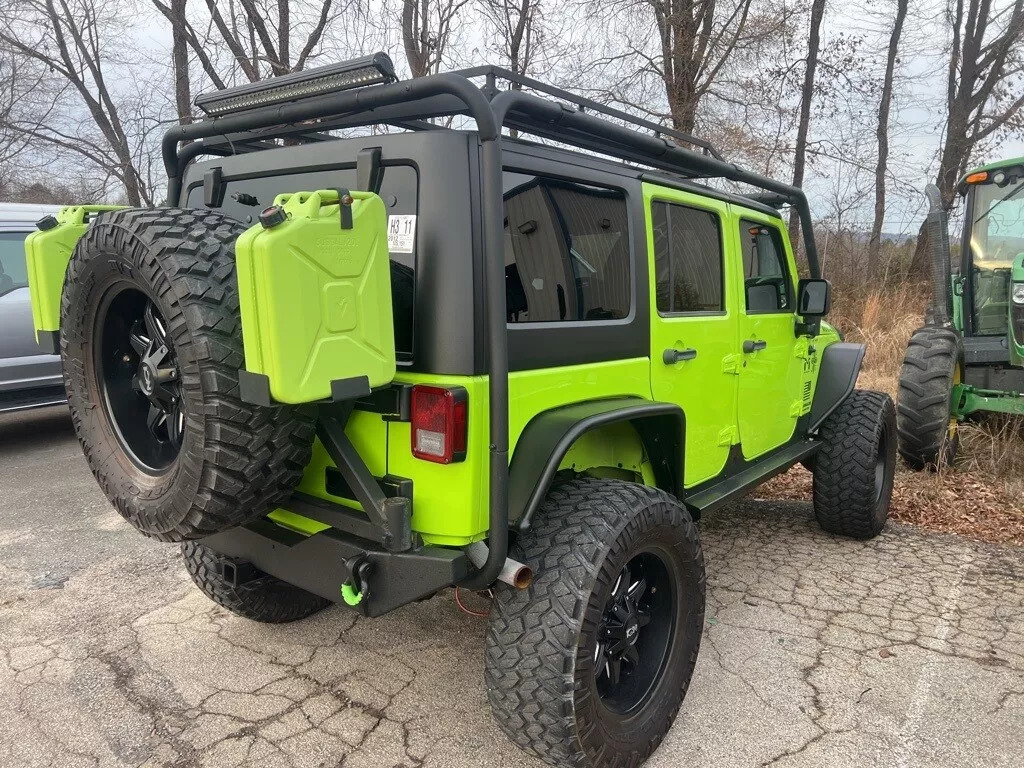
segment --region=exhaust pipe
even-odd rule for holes
[[[506,558],[496,579],[520,590],[527,588],[532,582],[534,575],[531,568],[511,558]],[[465,550],[470,560],[477,568],[481,568],[486,561],[490,550],[482,540],[469,545]]]
[[[932,299],[926,315],[926,324],[941,327],[951,327],[951,287],[950,264],[951,256],[947,214],[938,188],[933,184],[928,184],[925,191],[929,204],[929,209],[925,224],[927,235],[930,261],[932,266]]]

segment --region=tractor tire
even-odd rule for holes
[[[308,407],[259,407],[240,400],[237,371],[244,366],[237,284],[234,269],[234,241],[245,227],[228,217],[204,210],[134,209],[104,214],[96,219],[79,242],[70,261],[62,298],[61,358],[74,428],[94,476],[119,513],[143,534],[161,541],[185,541],[225,530],[261,517],[291,494],[311,456],[316,412]]]
[[[914,470],[933,469],[953,464],[959,445],[959,437],[955,421],[950,420],[953,388],[957,382],[961,363],[961,347],[959,338],[955,332],[942,328],[925,326],[915,331],[909,342],[900,374],[897,411],[898,444],[899,454],[907,465]]]
[[[181,544],[182,557],[187,571],[200,590],[215,602],[234,613],[250,620],[267,623],[284,623],[303,619],[330,605],[330,601],[267,574],[263,574],[237,585],[224,580],[219,568],[220,555],[200,543],[191,541]]]
[[[703,630],[705,595],[704,562],[697,529],[686,508],[677,499],[657,489],[619,480],[579,478],[555,484],[535,516],[532,527],[520,536],[510,554],[533,568],[537,577],[525,591],[499,584],[496,590],[486,639],[485,670],[488,694],[496,722],[514,743],[552,765],[592,768],[636,768],[657,748],[678,712],[693,673]]]
[[[869,539],[879,534],[887,522],[893,486],[896,454],[896,416],[893,402],[886,393],[855,389],[823,423],[818,433],[821,446],[815,456],[813,483],[813,508],[820,527],[829,533],[860,539]]]

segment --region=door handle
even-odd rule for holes
[[[667,365],[672,365],[680,362],[694,359],[697,355],[697,350],[692,348],[681,349],[670,348],[663,351],[663,362]]]
[[[752,353],[767,348],[767,342],[763,340],[756,340],[748,339],[744,340],[742,348],[744,353]]]

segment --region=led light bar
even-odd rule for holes
[[[372,55],[259,81],[200,95],[194,100],[195,106],[211,117],[223,115],[369,85],[389,83],[397,80],[392,60],[386,53],[379,52]]]

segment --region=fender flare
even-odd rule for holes
[[[544,411],[531,418],[517,441],[509,469],[509,521],[521,530],[528,530],[533,515],[545,496],[562,460],[575,441],[588,431],[615,423],[630,422],[636,430],[652,465],[658,486],[678,497],[682,495],[685,418],[682,408],[674,403],[654,402],[635,397],[623,397],[577,403]]]
[[[856,343],[836,342],[825,348],[823,352],[810,413],[808,432],[814,432],[824,421],[854,390],[865,353],[865,345]]]

